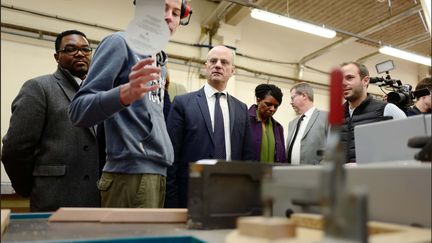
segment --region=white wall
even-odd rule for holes
[[[9,126],[9,121],[11,113],[11,104],[25,80],[38,76],[54,72],[57,64],[53,56],[53,47],[46,47],[12,41],[4,40],[2,34],[1,47],[1,126],[1,137],[3,138]],[[2,171],[1,176],[2,180],[7,177],[3,170],[3,164],[2,167]]]

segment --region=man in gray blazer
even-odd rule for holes
[[[298,117],[297,117],[289,123],[287,142],[287,157],[288,163],[295,164],[310,164],[317,165],[322,160],[329,128],[327,119],[328,115],[328,112],[319,110],[314,107],[314,95],[312,87],[307,83],[302,82],[295,85],[290,89],[291,97],[291,104]]]
[[[56,39],[54,57],[59,65],[55,73],[34,78],[25,82],[18,95],[12,103],[12,114],[8,131],[3,140],[2,161],[16,193],[25,197],[30,197],[30,211],[53,211],[61,207],[100,207],[100,198],[96,183],[99,178],[98,150],[96,137],[93,128],[81,128],[73,126],[68,117],[68,107],[73,97],[86,76],[91,59],[92,50],[86,37],[81,31],[69,30],[59,34]]]

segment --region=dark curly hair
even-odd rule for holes
[[[86,35],[82,32],[77,30],[69,30],[62,32],[57,35],[55,42],[55,48],[56,52],[58,52],[60,48],[61,42],[63,37],[74,34],[80,35],[87,39]]]
[[[270,84],[259,84],[255,89],[255,94],[256,98],[263,99],[264,99],[266,95],[270,95],[276,99],[281,105],[282,101],[283,94],[280,88],[274,85]]]

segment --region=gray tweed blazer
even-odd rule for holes
[[[26,197],[30,196],[30,203],[31,211],[53,211],[61,207],[100,207],[100,198],[96,183],[99,178],[99,167],[97,141],[93,127],[89,128],[74,127],[68,118],[68,106],[79,87],[71,74],[59,66],[54,74],[39,77],[26,81],[12,104],[12,114],[8,131],[3,139],[2,162],[16,192],[21,195]]]
[[[306,127],[303,135],[301,139],[300,148],[300,164],[311,164],[315,165],[320,163],[323,158],[322,154],[325,150],[329,128],[327,119],[328,115],[328,112],[315,109]],[[293,137],[299,117],[289,122],[288,130],[287,145],[287,151],[292,137]]]

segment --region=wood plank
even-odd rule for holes
[[[187,209],[175,209],[153,208],[61,208],[49,217],[48,221],[53,222],[95,222],[112,223],[116,222],[123,223],[147,223],[145,222],[160,223],[187,222]]]
[[[173,209],[149,208],[137,209],[115,209],[111,211],[103,218],[101,220],[102,223],[124,222],[135,223],[185,223],[187,220],[187,209]]]
[[[7,209],[2,209],[1,212],[1,234],[0,236],[3,236],[3,233],[7,227],[9,223],[10,219],[10,214],[11,210]]]
[[[49,222],[100,222],[102,218],[106,216],[112,209],[106,208],[59,208],[56,212],[51,215],[48,219]]]

